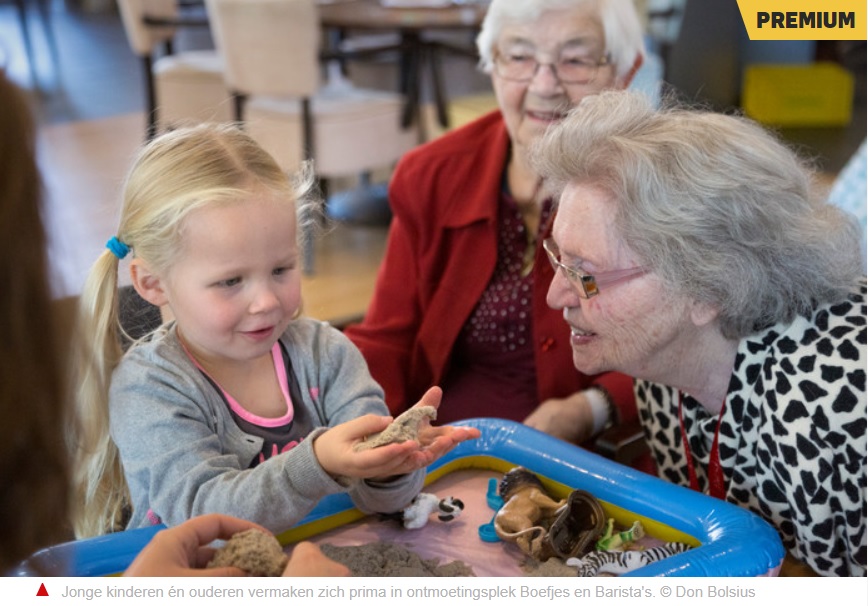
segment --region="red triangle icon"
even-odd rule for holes
[[[44,596],[48,597],[48,595],[49,595],[45,586],[44,583],[42,583],[36,595],[37,596]]]

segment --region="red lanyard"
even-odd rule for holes
[[[726,492],[726,487],[719,456],[719,435],[721,422],[726,402],[724,400],[719,414],[709,457],[708,472],[709,494],[713,497],[725,500]],[[685,429],[682,407],[682,396],[679,390],[678,412],[683,445],[686,458],[691,489],[699,491],[699,485],[694,466],[694,462]]]

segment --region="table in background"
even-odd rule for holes
[[[488,7],[488,2],[482,1],[453,3],[440,7],[422,7],[402,8],[383,6],[379,0],[339,0],[335,2],[320,0],[320,17],[323,27],[341,32],[352,29],[386,31],[390,30],[399,32],[401,41],[398,46],[367,49],[364,53],[371,54],[399,49],[401,53],[400,80],[400,90],[407,96],[401,124],[406,128],[415,123],[419,124],[420,108],[421,78],[426,64],[429,68],[438,123],[446,129],[449,125],[446,95],[443,84],[440,63],[441,51],[455,52],[467,56],[477,57],[476,49],[469,46],[462,47],[435,40],[426,40],[422,33],[431,30],[466,30],[472,32],[478,30]]]

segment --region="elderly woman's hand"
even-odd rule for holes
[[[590,403],[584,392],[578,392],[566,398],[554,398],[544,401],[522,422],[526,425],[563,440],[575,443],[581,443],[591,436],[593,428],[593,415]]]

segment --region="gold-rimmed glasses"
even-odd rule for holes
[[[646,273],[648,269],[644,267],[635,267],[598,273],[591,275],[585,274],[574,268],[568,266],[561,262],[559,248],[552,238],[548,238],[542,243],[555,273],[560,270],[571,284],[575,287],[582,298],[588,299],[599,294],[601,287],[618,283]]]

